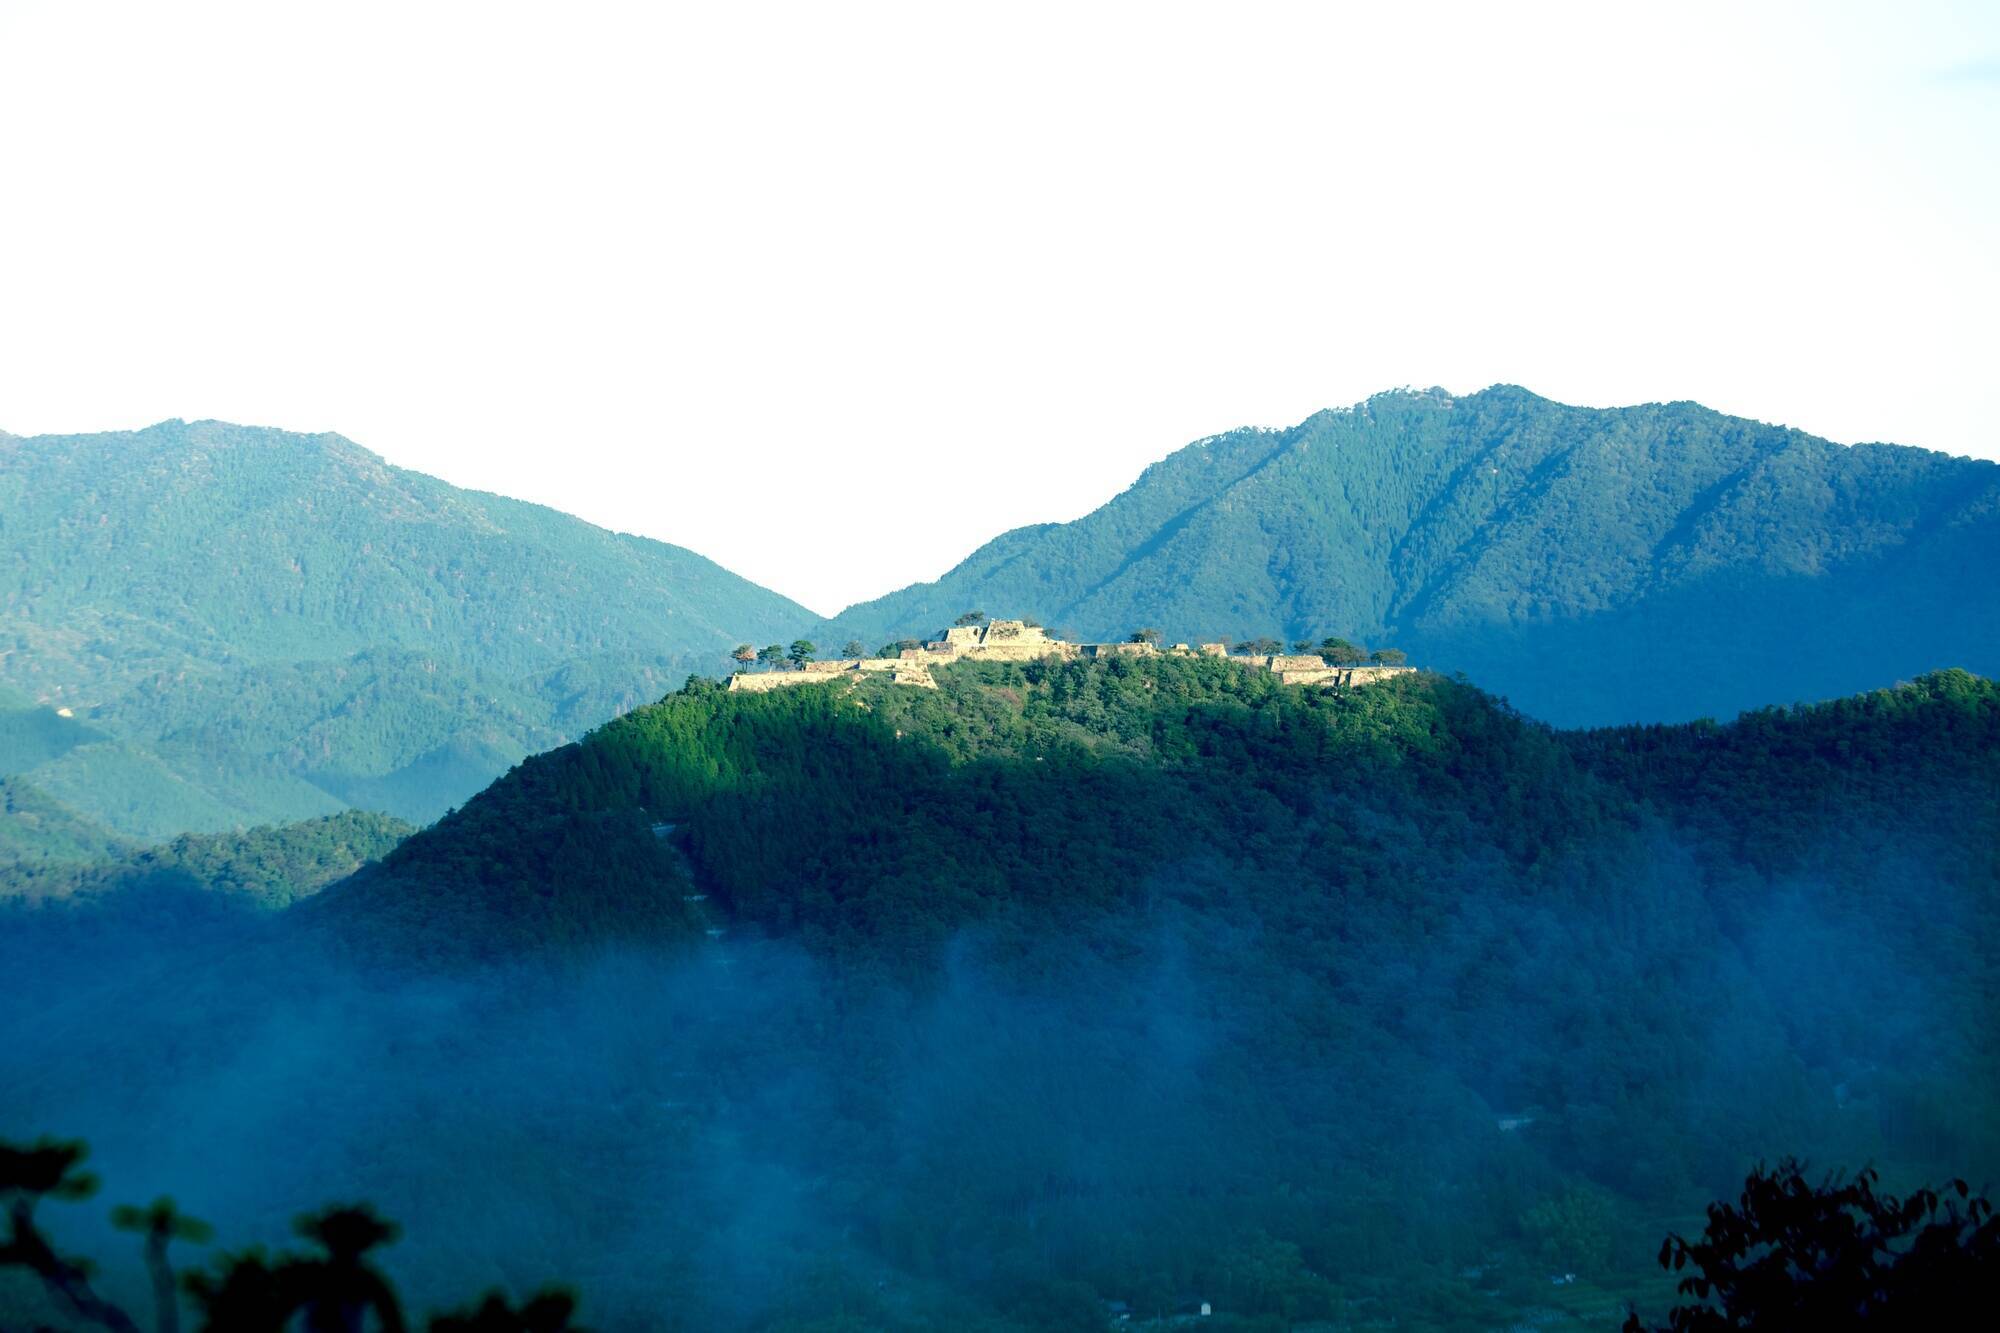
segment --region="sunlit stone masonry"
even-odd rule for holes
[[[942,637],[902,651],[896,657],[868,657],[807,662],[799,669],[740,673],[730,677],[730,690],[757,692],[853,678],[861,674],[888,675],[894,684],[935,689],[931,667],[962,661],[1027,661],[1047,658],[1092,659],[1119,656],[1216,656],[1254,669],[1273,671],[1286,684],[1328,687],[1358,687],[1415,669],[1401,664],[1333,665],[1316,654],[1232,655],[1224,643],[1208,643],[1193,647],[1182,642],[1164,648],[1150,642],[1072,644],[1049,634],[1043,627],[1021,620],[999,619],[946,629]]]

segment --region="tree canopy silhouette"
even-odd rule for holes
[[[331,1206],[297,1219],[295,1232],[314,1247],[312,1253],[268,1255],[258,1247],[219,1258],[209,1271],[196,1271],[177,1281],[166,1252],[171,1242],[208,1243],[213,1231],[163,1197],[146,1207],[120,1206],[111,1213],[114,1226],[141,1234],[157,1304],[155,1328],[160,1333],[179,1329],[179,1289],[184,1289],[201,1312],[200,1333],[279,1333],[301,1326],[309,1333],[401,1333],[409,1326],[393,1284],[371,1259],[373,1252],[397,1239],[398,1228],[365,1204]],[[117,1333],[140,1333],[140,1325],[126,1311],[93,1288],[89,1260],[59,1255],[37,1221],[36,1210],[44,1200],[78,1202],[94,1196],[99,1181],[79,1166],[89,1151],[84,1143],[44,1138],[24,1147],[0,1139],[0,1208],[4,1208],[7,1230],[0,1242],[0,1268],[21,1267],[37,1278],[54,1303],[78,1319]],[[572,1322],[578,1298],[566,1289],[547,1286],[516,1307],[503,1292],[489,1292],[476,1307],[432,1317],[429,1333],[582,1333]]]
[[[1804,1164],[1788,1159],[1769,1171],[1760,1166],[1748,1177],[1736,1204],[1712,1203],[1703,1237],[1696,1242],[1670,1234],[1658,1254],[1662,1267],[1694,1269],[1678,1286],[1696,1302],[1673,1308],[1661,1333],[1710,1333],[1717,1330],[1815,1330],[1940,1328],[1959,1325],[1970,1308],[1991,1311],[2000,1292],[2000,1226],[1988,1201],[1957,1179],[1940,1191],[1924,1188],[1902,1197],[1877,1191],[1877,1173],[1864,1169],[1849,1182],[1833,1177],[1816,1189],[1806,1181]],[[1649,1333],[1635,1311],[1624,1325],[1625,1333]]]

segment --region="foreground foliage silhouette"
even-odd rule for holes
[[[1699,1302],[1673,1308],[1664,1329],[1679,1333],[1758,1329],[1940,1328],[1959,1324],[1973,1311],[1992,1312],[2000,1295],[2000,1227],[1989,1201],[1959,1180],[1949,1181],[1942,1192],[1923,1187],[1904,1197],[1878,1192],[1876,1172],[1866,1169],[1847,1182],[1834,1177],[1816,1189],[1806,1181],[1803,1164],[1789,1159],[1770,1171],[1760,1167],[1749,1176],[1737,1204],[1712,1203],[1703,1237],[1695,1242],[1670,1234],[1658,1255],[1662,1267],[1695,1270],[1678,1284],[1681,1293]],[[1625,1333],[1648,1333],[1636,1311],[1624,1325]]]
[[[396,1238],[399,1230],[366,1205],[336,1205],[299,1218],[294,1227],[318,1252],[268,1256],[259,1248],[221,1257],[210,1271],[189,1272],[180,1282],[201,1312],[203,1333],[276,1333],[301,1325],[312,1333],[360,1333],[371,1326],[385,1333],[401,1333],[408,1325],[392,1284],[367,1256]],[[55,1303],[83,1321],[120,1333],[139,1333],[139,1323],[92,1287],[90,1261],[59,1255],[34,1215],[43,1200],[80,1201],[95,1195],[99,1180],[79,1167],[88,1150],[82,1142],[43,1139],[23,1148],[0,1140],[0,1203],[6,1208],[7,1232],[0,1244],[0,1269],[19,1266],[37,1278]],[[176,1333],[180,1320],[175,1277],[166,1249],[173,1240],[205,1244],[213,1235],[208,1225],[184,1215],[164,1196],[145,1208],[121,1205],[112,1215],[115,1226],[144,1235],[146,1263],[155,1288],[157,1333]],[[517,1308],[501,1292],[488,1293],[477,1307],[431,1317],[429,1333],[583,1333],[573,1322],[576,1298],[560,1288],[544,1288]]]

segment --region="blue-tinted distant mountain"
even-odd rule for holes
[[[1680,402],[1599,411],[1553,403],[1518,388],[1496,387],[1471,395],[1395,392],[1279,430],[1244,430],[1197,442],[1149,469],[1127,491],[1079,521],[1018,529],[994,539],[940,579],[850,608],[814,635],[823,643],[927,633],[967,609],[1029,615],[1085,638],[1119,637],[1144,625],[1185,641],[1275,635],[1291,640],[1335,634],[1403,648],[1423,664],[1462,671],[1534,714],[1568,724],[1728,715],[1759,704],[1836,696],[1953,665],[2000,672],[2000,588],[1977,572],[2000,567],[2000,465],[1887,444],[1849,447]]]
[[[773,640],[812,619],[803,608],[677,546],[604,530],[547,508],[458,488],[393,466],[342,437],[178,420],[131,433],[0,439],[0,770],[123,834],[146,837],[324,815],[356,802],[422,822],[472,794],[511,763],[662,693],[742,639]]]

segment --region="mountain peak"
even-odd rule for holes
[[[933,583],[848,609],[825,633],[873,642],[921,631],[945,608],[1009,605],[1085,638],[1114,639],[1148,625],[1179,641],[1345,637],[1395,645],[1490,684],[1550,721],[1595,722],[1724,714],[1763,703],[1837,695],[1947,664],[2000,670],[2000,592],[1973,589],[1981,614],[1953,610],[1937,590],[1963,582],[1953,571],[2000,563],[2000,468],[1892,445],[1868,454],[1689,403],[1598,409],[1556,403],[1517,385],[1497,384],[1459,398],[1440,388],[1391,390],[1344,410],[1323,411],[1284,431],[1226,432],[1169,455],[1105,505],[1075,522],[1008,534]],[[1846,638],[1852,650],[1801,648]]]

